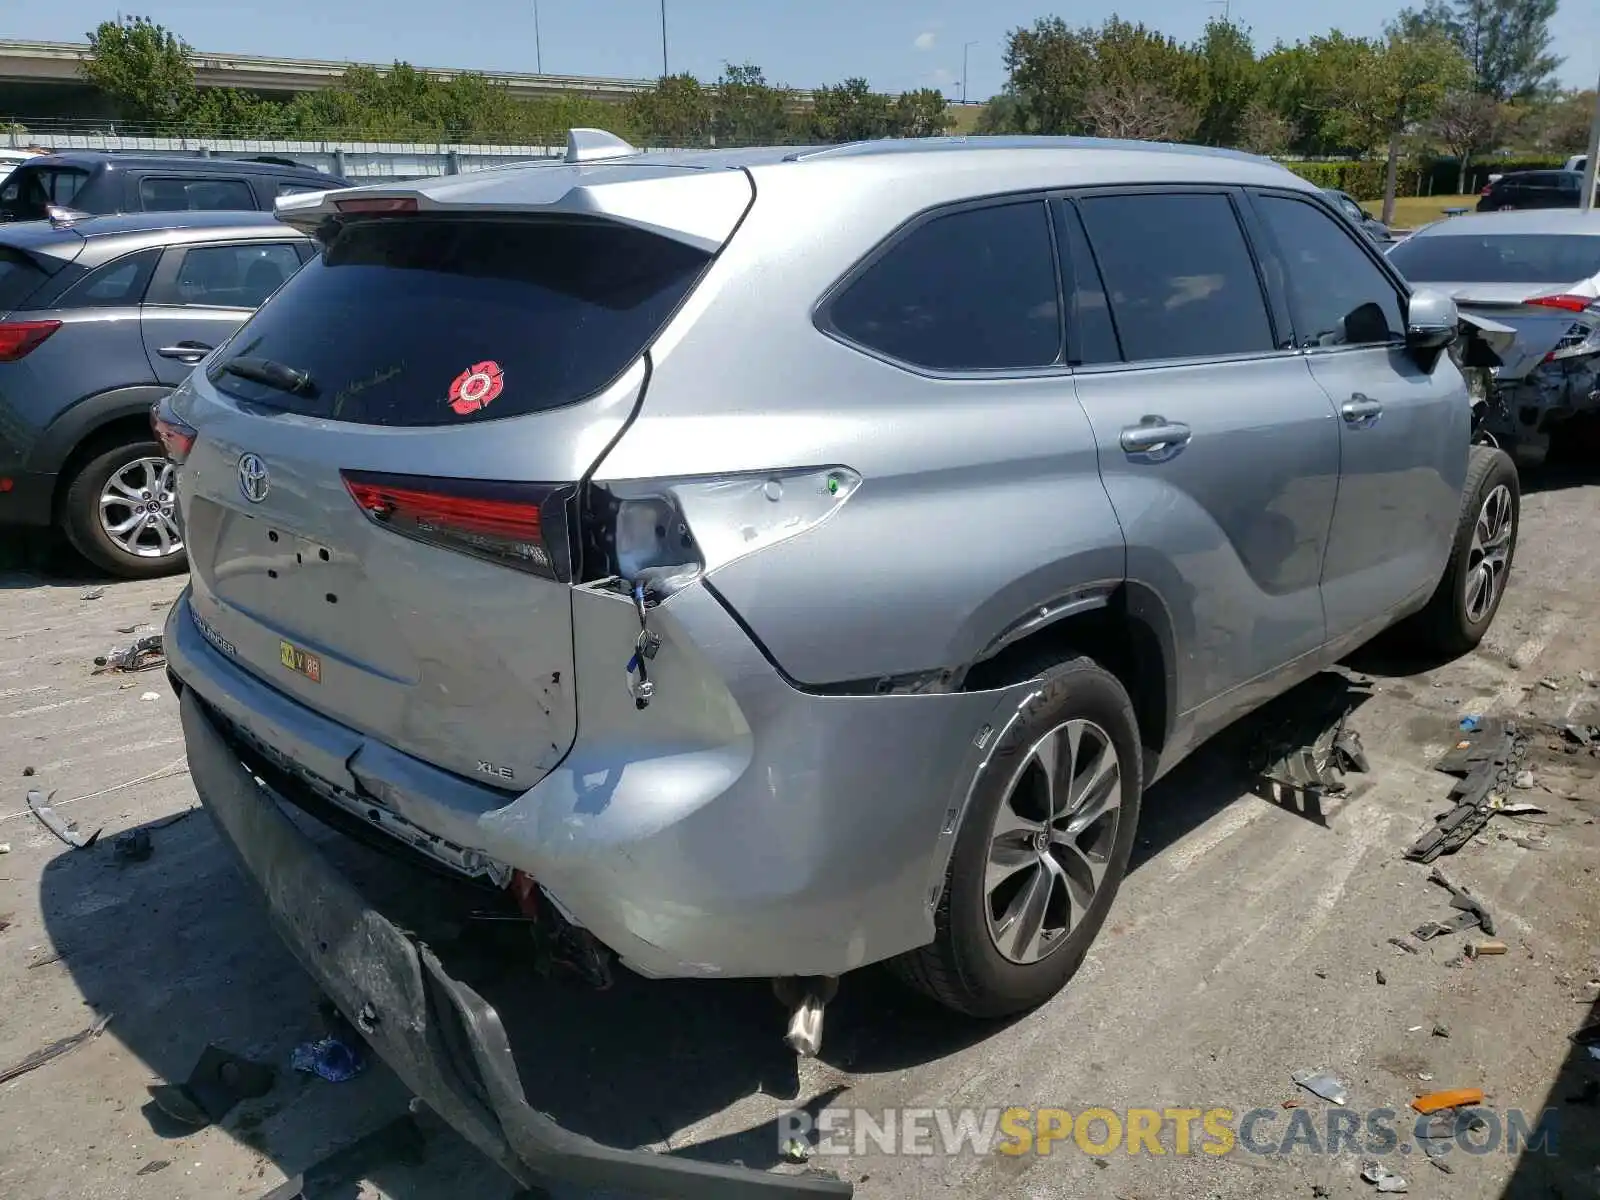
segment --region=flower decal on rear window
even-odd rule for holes
[[[456,377],[450,385],[449,400],[451,410],[460,415],[466,415],[485,408],[499,396],[503,389],[503,370],[497,362],[491,360],[476,363]]]

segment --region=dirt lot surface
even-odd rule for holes
[[[1403,663],[1403,648],[1362,654],[1351,722],[1372,760],[1344,794],[1314,803],[1264,798],[1244,768],[1252,740],[1294,708],[1293,697],[1204,750],[1151,794],[1134,867],[1102,936],[1069,989],[1042,1010],[1004,1026],[975,1028],[945,1018],[871,973],[849,979],[829,1014],[822,1057],[798,1066],[781,1044],[782,1013],[764,986],[659,984],[624,978],[603,996],[513,966],[493,993],[522,1049],[524,1078],[539,1105],[572,1127],[615,1144],[678,1148],[759,1167],[779,1164],[778,1113],[810,1101],[866,1109],[991,1107],[1261,1109],[1253,1142],[1278,1147],[1298,1121],[1323,1141],[1332,1105],[1293,1084],[1293,1072],[1325,1067],[1348,1085],[1348,1111],[1403,1110],[1416,1094],[1443,1087],[1479,1086],[1502,1134],[1512,1111],[1559,1110],[1551,1153],[1452,1152],[1449,1173],[1398,1151],[1384,1159],[1420,1198],[1600,1196],[1600,1062],[1568,1035],[1600,1014],[1600,760],[1542,733],[1531,742],[1532,786],[1509,795],[1546,813],[1495,817],[1482,835],[1438,865],[1491,906],[1508,953],[1449,965],[1479,933],[1453,934],[1407,952],[1388,941],[1454,910],[1403,850],[1440,810],[1452,781],[1430,768],[1469,714],[1600,725],[1600,485],[1554,472],[1529,479],[1513,587],[1487,644],[1467,659],[1426,670]],[[0,1070],[110,1015],[104,1034],[0,1086],[0,1195],[27,1199],[256,1197],[321,1162],[307,1197],[511,1196],[511,1185],[450,1133],[403,1124],[407,1094],[380,1064],[337,1085],[288,1069],[292,1047],[322,1032],[315,991],[271,932],[201,812],[163,826],[194,808],[173,698],[161,674],[92,674],[92,658],[163,618],[181,583],[104,584],[57,569],[0,572],[0,961]],[[1360,1176],[1361,1154],[1286,1153],[1172,1154],[1163,1154],[1085,1151],[1069,1140],[1047,1155],[864,1155],[814,1160],[856,1181],[859,1197],[1277,1197],[1376,1193]],[[277,1067],[273,1090],[196,1133],[152,1104],[149,1087],[183,1079],[209,1042]],[[26,811],[27,788],[37,785],[84,834],[104,830],[90,850],[70,850]],[[340,844],[334,849],[373,884],[425,898],[400,869]],[[119,863],[114,836],[143,827],[155,846],[147,862]]]

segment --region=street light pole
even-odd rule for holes
[[[1581,199],[1581,207],[1583,211],[1592,211],[1594,206],[1597,177],[1597,158],[1600,158],[1600,86],[1597,86],[1594,114],[1592,116],[1583,181],[1583,191]]]
[[[536,73],[542,74],[542,48],[540,32],[539,9],[538,0],[532,0],[535,37],[536,43]]]
[[[961,101],[964,105],[968,99],[967,89],[968,73],[968,50],[972,45],[981,44],[977,41],[971,41],[963,44],[963,59]]]
[[[669,77],[667,39],[666,0],[660,0],[661,30],[663,65],[663,78]]]

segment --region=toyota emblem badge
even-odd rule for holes
[[[238,475],[240,490],[245,499],[252,503],[260,503],[266,498],[270,485],[269,473],[265,462],[256,453],[247,453],[242,455],[238,461]]]

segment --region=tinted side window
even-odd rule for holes
[[[141,303],[152,272],[161,255],[160,249],[149,249],[124,256],[98,267],[76,283],[60,296],[53,306],[62,309],[135,305]]]
[[[963,210],[928,220],[892,245],[833,301],[828,318],[836,332],[861,345],[912,365],[941,370],[971,370],[1037,367],[1052,364],[1061,356],[1062,332],[1047,206],[1040,200]]]
[[[1063,263],[1063,280],[1068,297],[1068,362],[1074,365],[1088,365],[1121,361],[1122,356],[1111,318],[1108,297],[1076,209],[1070,202],[1059,205],[1057,228]]]
[[[1111,311],[1126,360],[1135,361],[1265,352],[1275,349],[1272,329],[1254,263],[1228,196],[1220,194],[1145,194],[1086,198],[1079,203],[1085,226],[1108,291]]]
[[[253,191],[244,180],[200,177],[148,177],[141,180],[139,186],[142,209],[146,212],[255,210],[258,206]]]
[[[185,250],[169,293],[151,296],[152,302],[216,307],[255,308],[300,268],[300,260],[293,243],[253,243],[241,245],[195,247]]]
[[[11,172],[0,189],[0,214],[17,221],[40,220],[47,218],[49,205],[68,207],[88,179],[88,172],[77,168],[29,166],[25,164]]]
[[[1283,261],[1286,287],[1298,346],[1306,347],[1380,343],[1403,339],[1403,321],[1399,298],[1393,285],[1340,224],[1312,203],[1280,196],[1258,196],[1255,203]]]

